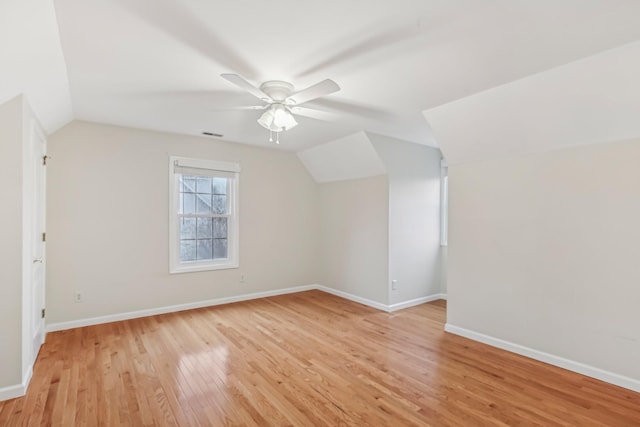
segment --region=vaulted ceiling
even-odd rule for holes
[[[244,0],[5,0],[0,15],[0,103],[24,91],[48,132],[54,131],[72,118],[197,136],[206,131],[223,134],[225,140],[271,147],[267,131],[256,123],[260,111],[225,109],[256,104],[256,99],[219,77],[223,73],[238,73],[256,85],[267,80],[286,80],[300,90],[329,77],[340,85],[341,91],[305,105],[333,113],[330,122],[300,117],[299,126],[283,134],[281,148],[298,151],[363,130],[431,146],[439,144],[423,111],[434,111],[451,103],[564,65],[640,39],[640,3],[636,0],[337,0],[272,0],[267,2]],[[436,113],[432,117],[444,126],[435,135],[454,142],[453,129],[466,124]]]

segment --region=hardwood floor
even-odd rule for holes
[[[27,396],[0,403],[0,426],[36,425],[73,426],[166,425],[170,426],[277,425],[310,426],[370,425],[375,426],[503,425],[640,426],[640,394],[443,332],[446,304],[442,300],[389,314],[318,291],[308,292],[51,333],[40,353]]]

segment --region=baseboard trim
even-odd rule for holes
[[[15,399],[16,397],[20,397],[26,395],[27,389],[23,384],[18,384],[7,387],[0,388],[0,402],[11,399]]]
[[[435,294],[427,296],[418,298],[411,300],[390,305],[387,311],[391,312],[407,308],[441,299],[446,299],[446,294]]]
[[[352,294],[321,285],[317,285],[316,289],[355,302],[375,308],[386,312],[390,311],[388,305]]]
[[[175,312],[219,305],[256,299],[311,290],[318,289],[318,285],[304,285],[293,287],[269,291],[246,294],[194,302],[135,311],[102,316],[71,321],[54,323],[47,325],[46,332],[52,332],[119,321]]]
[[[23,376],[23,383],[11,386],[0,388],[0,402],[3,401],[21,397],[25,395],[29,384],[33,374],[33,365],[30,365],[26,372]]]
[[[342,291],[321,285],[317,285],[316,289],[365,305],[387,312],[392,312],[440,299],[446,299],[446,294],[435,294],[411,300],[390,305],[385,304]]]
[[[269,291],[233,296],[175,305],[95,317],[63,322],[54,323],[47,325],[46,332],[51,332],[120,321],[156,315],[226,304],[268,297],[312,290],[319,290],[331,294],[387,312],[391,312],[421,304],[439,299],[446,299],[446,294],[437,294],[391,305],[385,304],[325,286],[316,284],[310,284]]]
[[[445,325],[445,331],[476,341],[533,359],[609,383],[640,393],[640,381],[629,377],[614,373],[581,363],[514,343],[497,338],[447,323]]]

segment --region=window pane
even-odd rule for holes
[[[196,190],[196,182],[195,177],[191,176],[188,176],[180,175],[180,190],[181,192],[190,193],[194,193]]]
[[[202,194],[198,193],[196,196],[196,213],[201,214],[211,214],[211,194]]]
[[[174,204],[170,215],[172,220],[170,242],[173,247],[171,252],[173,257],[170,261],[170,273],[176,273],[214,269],[233,268],[238,265],[236,236],[237,206],[238,199],[236,181],[237,173],[233,172],[237,164],[232,167],[220,162],[175,157],[170,163],[170,171],[174,178],[170,180],[171,198]]]
[[[214,195],[213,198],[213,213],[216,214],[226,214],[227,212],[227,199],[226,195]]]
[[[228,236],[227,218],[213,218],[213,237],[216,238],[227,238]]]
[[[196,240],[180,240],[180,261],[183,262],[191,261],[195,261],[196,257]]]
[[[213,178],[213,193],[216,194],[222,195],[227,194],[227,183],[228,179],[226,178]]]
[[[197,239],[212,239],[212,218],[198,218],[197,223]]]
[[[214,239],[214,246],[213,251],[214,255],[214,259],[226,259],[227,257],[227,240],[226,238],[224,239]]]
[[[187,214],[194,214],[195,212],[195,201],[196,199],[195,194],[191,193],[183,193],[182,196],[182,208],[180,212],[180,213]]]
[[[180,239],[196,239],[196,218],[180,218]]]
[[[213,259],[212,244],[212,239],[198,239],[197,242],[197,260],[209,260]]]
[[[208,177],[196,177],[196,192],[202,194],[211,194],[212,186],[212,178]]]

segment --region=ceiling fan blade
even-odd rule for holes
[[[339,91],[340,89],[337,83],[330,79],[326,79],[318,83],[300,91],[289,96],[286,100],[298,105],[311,100]]]
[[[266,102],[273,102],[271,98],[261,90],[250,83],[244,78],[237,74],[225,73],[220,76],[230,82],[243,89],[259,99],[260,99]]]
[[[263,110],[265,109],[270,105],[268,104],[264,105],[245,106],[227,107],[216,107],[211,110],[217,111],[236,110]]]
[[[310,107],[318,107],[323,110],[334,111],[342,116],[345,114],[375,120],[388,120],[394,117],[392,113],[386,110],[379,109],[374,107],[355,103],[340,101],[333,99],[318,99],[310,102],[307,106]]]
[[[332,122],[339,120],[339,115],[332,113],[315,109],[296,106],[289,107],[289,109],[293,114],[311,118],[319,120]]]

